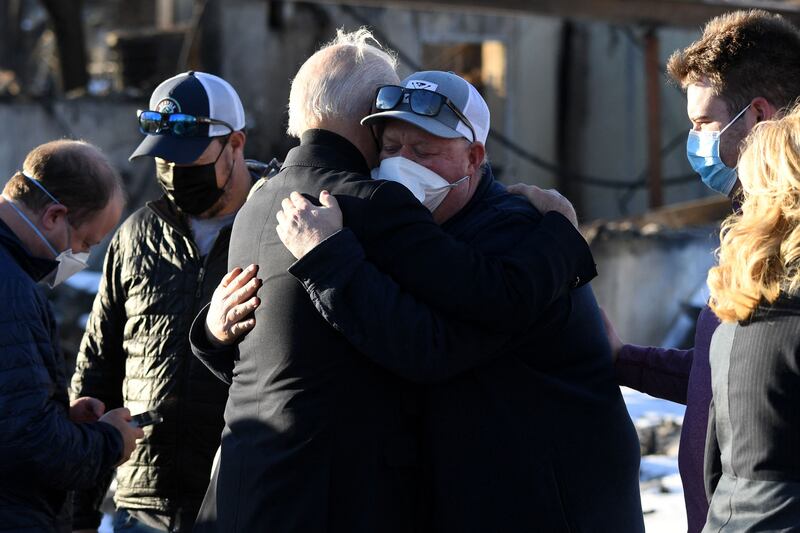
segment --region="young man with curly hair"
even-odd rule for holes
[[[707,23],[700,39],[672,55],[667,66],[668,73],[687,93],[687,115],[692,125],[687,142],[687,158],[707,186],[734,199],[740,191],[736,167],[742,141],[757,123],[773,118],[800,97],[800,31],[782,17],[758,10],[732,12],[715,18]],[[711,372],[709,362],[709,345],[719,322],[709,308],[705,307],[698,318],[694,347],[688,350],[679,350],[623,344],[610,327],[611,342],[617,356],[616,365],[619,383],[652,395],[685,404],[686,408],[680,444],[679,464],[684,490],[689,532],[699,532],[706,521],[708,502],[703,483],[703,462],[711,389]]]
[[[777,116],[800,96],[800,31],[782,17],[760,10],[729,12],[710,20],[699,39],[670,57],[667,68],[670,77],[687,92],[687,112],[691,125],[687,141],[687,156],[693,168],[710,188],[734,200],[740,189],[735,169],[742,141],[757,123]],[[679,450],[679,464],[687,512],[688,532],[701,532],[708,512],[708,502],[703,483],[703,465],[709,406],[712,396],[709,351],[712,336],[719,323],[711,310],[706,306],[698,316],[694,348],[681,350],[623,344],[608,319],[606,325],[615,359],[618,383],[651,395],[684,404],[686,408]],[[525,195],[542,212],[553,210],[568,212],[573,209],[568,201],[553,191],[545,191],[532,186],[516,185],[509,190]]]

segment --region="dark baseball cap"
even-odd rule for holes
[[[240,98],[231,85],[223,79],[208,73],[190,71],[173,77],[163,82],[154,90],[149,103],[149,109],[164,114],[174,114],[178,113],[217,120],[230,124],[235,132],[245,127],[245,114]],[[200,136],[182,137],[172,135],[168,132],[163,134],[148,134],[132,154],[129,159],[145,156],[156,157],[179,164],[188,164],[198,159],[215,137],[225,136],[232,132],[225,126],[217,124],[204,124],[199,126]]]

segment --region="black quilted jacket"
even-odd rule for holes
[[[213,458],[219,444],[228,387],[214,377],[191,353],[188,339],[191,323],[200,308],[209,301],[212,293],[226,272],[230,227],[222,229],[209,255],[202,259],[195,245],[187,223],[175,210],[171,203],[163,199],[140,209],[124,222],[112,240],[105,260],[104,273],[81,346],[72,383],[72,396],[94,396],[105,402],[107,409],[125,405],[134,414],[156,408],[164,418],[162,423],[144,428],[145,435],[128,462],[118,468],[115,501],[118,507],[153,510],[182,517],[181,530],[189,530],[207,488]],[[98,507],[107,485],[100,484],[93,491],[76,495],[74,528],[96,527],[100,518]]]

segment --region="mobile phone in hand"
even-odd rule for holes
[[[142,427],[160,423],[164,420],[161,415],[154,408],[153,410],[148,411],[132,416],[130,423],[132,426],[141,428]]]

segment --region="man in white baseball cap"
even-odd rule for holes
[[[131,157],[153,157],[164,196],[137,211],[124,222],[110,244],[100,287],[81,346],[72,383],[73,397],[91,395],[102,400],[108,409],[126,405],[134,414],[155,409],[164,421],[144,428],[144,437],[132,461],[117,470],[115,530],[190,532],[205,492],[223,424],[227,387],[209,373],[191,353],[187,335],[193,319],[225,275],[231,227],[237,212],[244,203],[255,178],[244,159],[245,115],[239,96],[227,81],[205,72],[185,72],[163,82],[153,91],[148,108],[138,112],[138,127],[146,136]],[[98,508],[107,485],[76,495],[74,530],[96,530],[100,519]]]
[[[362,120],[362,124],[377,128],[382,135],[381,165],[372,175],[376,178],[400,182],[433,212],[435,221],[442,223],[461,210],[475,193],[485,169],[485,144],[490,126],[490,114],[487,104],[474,86],[452,72],[424,71],[409,76],[398,85],[387,85],[378,89],[375,102],[375,112]],[[413,153],[424,157],[409,157]],[[416,160],[425,158],[425,164]]]
[[[484,287],[498,280],[487,274],[473,287],[463,289],[455,282],[468,263],[449,268],[450,279],[433,279],[425,262],[435,251],[421,252],[423,244],[394,255],[394,261],[383,263],[369,252],[377,239],[361,238],[351,215],[345,228],[334,195],[317,206],[293,193],[277,216],[279,238],[297,260],[287,270],[305,290],[320,316],[366,358],[401,378],[421,385],[419,397],[408,406],[415,416],[414,456],[419,472],[417,491],[422,503],[421,530],[442,533],[548,531],[644,532],[638,480],[639,442],[616,382],[600,313],[587,278],[574,280],[571,290],[555,295],[542,315],[530,309],[490,330],[479,325],[490,313],[484,309],[456,318],[452,309],[473,305]],[[378,87],[374,104],[376,111],[362,122],[381,129],[381,163],[373,176],[403,184],[429,209],[444,231],[488,257],[511,259],[519,269],[538,261],[532,253],[563,248],[577,252],[582,244],[560,232],[534,248],[523,245],[526,238],[558,219],[571,228],[559,213],[541,214],[521,197],[510,194],[495,180],[485,160],[485,143],[490,125],[487,105],[468,81],[448,72],[419,72],[394,85]],[[393,277],[391,267],[414,257],[414,278]],[[208,329],[219,342],[227,333]],[[430,294],[443,289],[447,295],[432,300]],[[340,361],[326,351],[326,364]],[[224,323],[209,313],[210,324]],[[376,246],[391,247],[379,239]],[[221,317],[229,316],[222,304]]]

